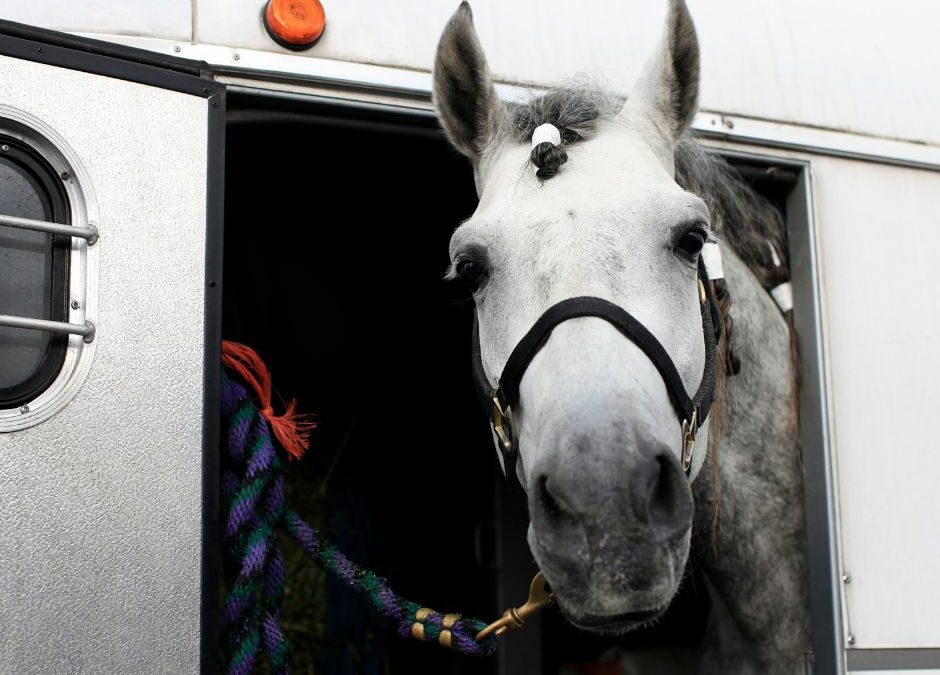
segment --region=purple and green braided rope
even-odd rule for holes
[[[226,424],[228,453],[224,465],[221,484],[226,521],[225,536],[231,569],[238,570],[223,607],[222,634],[229,656],[228,675],[249,675],[263,653],[272,674],[289,674],[288,644],[280,625],[280,609],[286,584],[284,558],[277,541],[277,532],[282,529],[311,558],[336,577],[360,593],[378,613],[396,622],[399,634],[405,637],[422,636],[424,640],[446,644],[465,654],[485,656],[495,652],[497,640],[493,635],[478,643],[474,637],[486,626],[486,622],[425,611],[418,615],[422,606],[399,597],[381,577],[359,567],[326,541],[295,512],[286,505],[282,463],[273,441],[270,428],[247,389],[223,370],[221,404],[223,420]]]

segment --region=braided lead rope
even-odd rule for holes
[[[244,390],[223,384],[222,405],[223,415],[229,416],[228,441],[229,453],[228,464],[222,478],[223,499],[228,506],[226,528],[231,569],[238,570],[223,610],[223,630],[230,653],[229,674],[234,675],[250,675],[262,648],[267,656],[270,672],[288,674],[287,644],[279,623],[285,581],[283,557],[276,541],[277,528],[284,515],[284,483],[279,460],[266,425]]]
[[[272,441],[271,430],[246,388],[222,371],[222,417],[227,423],[228,451],[222,476],[222,494],[226,510],[225,536],[231,569],[238,570],[223,608],[222,634],[229,656],[228,675],[250,675],[263,651],[271,673],[289,674],[288,644],[280,625],[280,609],[286,582],[283,554],[277,542],[277,533],[280,528],[311,558],[340,580],[360,593],[378,613],[396,622],[398,635],[438,643],[469,655],[484,656],[492,654],[497,646],[497,639],[493,634],[478,642],[475,636],[488,625],[482,621],[436,612],[398,596],[381,577],[356,565],[326,541],[295,512],[286,506],[282,462]]]

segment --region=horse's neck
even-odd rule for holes
[[[808,624],[803,503],[797,420],[793,403],[795,393],[789,329],[776,305],[741,260],[726,248],[724,268],[732,301],[733,345],[741,366],[739,374],[726,380],[726,431],[719,444],[719,465],[721,492],[714,550],[712,546],[712,517],[715,505],[715,486],[707,466],[694,485],[696,500],[696,532],[707,574],[740,634],[757,659],[757,672],[777,675],[801,672],[802,665],[793,659],[808,647]],[[723,654],[715,653],[709,657],[720,662]],[[729,673],[746,672],[731,668],[719,672]],[[732,651],[727,643],[720,650]]]

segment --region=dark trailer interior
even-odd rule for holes
[[[275,98],[234,90],[229,92],[226,155],[223,337],[253,346],[271,366],[275,391],[317,415],[320,424],[305,460],[287,465],[291,504],[355,561],[387,578],[399,594],[436,609],[494,621],[506,607],[523,604],[535,566],[525,541],[525,499],[518,485],[503,478],[470,375],[472,299],[459,282],[444,282],[450,234],[474,210],[476,198],[471,169],[446,143],[431,113],[323,100]],[[636,672],[692,673],[708,616],[709,602],[692,553],[691,572],[667,615],[655,625],[619,638],[601,638],[570,627],[553,607],[506,637],[496,657],[479,660],[399,637],[347,588],[325,576],[284,541],[290,577],[283,617],[295,673],[624,675]],[[734,162],[743,176],[783,208],[795,181],[793,172],[739,157]]]

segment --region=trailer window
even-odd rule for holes
[[[68,308],[68,272],[70,237],[0,224],[0,315],[60,322],[66,320]],[[36,150],[20,139],[0,134],[0,216],[63,224],[70,223],[68,204],[61,178]],[[26,403],[43,391],[55,378],[62,366],[68,343],[68,334],[4,325],[0,325],[0,408],[16,407]]]

